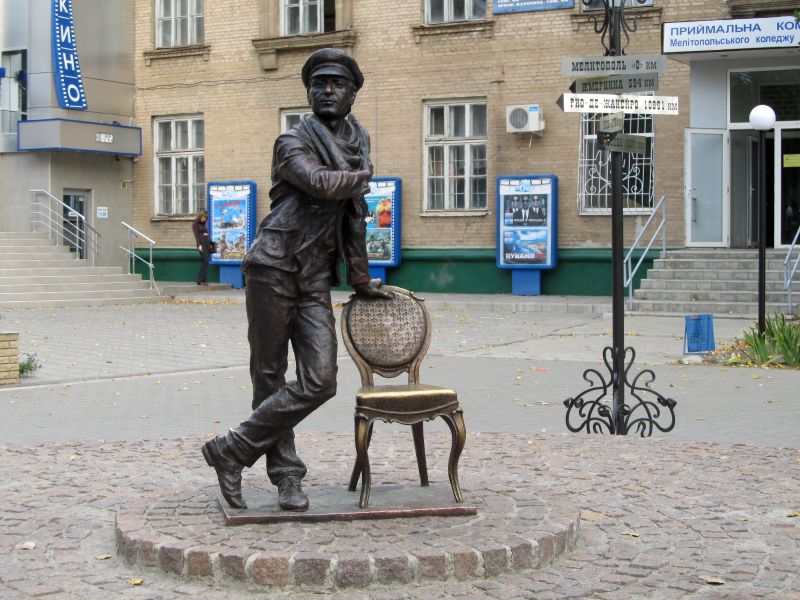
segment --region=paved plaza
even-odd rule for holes
[[[683,316],[627,316],[626,343],[637,348],[633,371],[649,367],[655,374],[654,389],[678,401],[676,431],[644,440],[566,433],[564,399],[585,390],[584,371],[602,368],[601,350],[612,341],[608,298],[526,298],[426,294],[435,328],[421,381],[457,388],[469,434],[461,468],[463,491],[486,489],[518,499],[521,489],[554,504],[581,510],[580,534],[574,548],[537,569],[500,569],[494,576],[454,579],[450,564],[447,581],[430,581],[415,575],[407,586],[389,582],[354,591],[322,586],[283,587],[274,597],[403,598],[800,598],[800,495],[800,372],[782,369],[737,368],[714,364],[682,364]],[[82,308],[6,310],[0,317],[0,329],[19,332],[21,353],[35,352],[44,366],[34,376],[0,391],[0,464],[3,505],[0,523],[0,553],[10,558],[0,563],[0,598],[247,598],[265,595],[242,582],[215,579],[189,580],[123,561],[116,555],[114,523],[120,509],[134,500],[164,493],[171,497],[198,490],[213,494],[215,478],[196,451],[203,438],[238,423],[247,413],[250,402],[245,312],[242,292],[187,294],[161,304]],[[347,481],[351,456],[353,396],[359,384],[358,373],[340,343],[338,394],[300,425],[298,449],[309,465],[308,492]],[[377,424],[375,453],[384,455],[376,482],[414,482],[409,435],[403,427]],[[733,339],[751,324],[748,320],[716,318],[716,343]],[[449,433],[441,423],[427,425],[433,456],[445,451]],[[244,490],[264,488],[262,468],[246,472]],[[317,552],[343,543],[339,529],[315,542]],[[430,459],[432,481],[447,481],[440,460]],[[512,518],[497,535],[513,534],[517,525]],[[347,294],[335,293],[335,303],[346,301]]]

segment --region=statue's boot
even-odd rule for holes
[[[277,485],[279,495],[278,499],[279,505],[283,510],[300,512],[308,510],[309,506],[309,499],[302,489],[301,483],[299,478],[292,476],[287,476],[280,480]]]
[[[225,445],[225,439],[219,436],[204,443],[201,450],[208,465],[214,468],[217,474],[220,490],[224,498],[232,508],[244,509],[248,507],[243,499],[241,486],[243,465],[227,457],[221,452],[218,444]]]

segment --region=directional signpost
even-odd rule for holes
[[[611,434],[626,435],[631,429],[643,436],[652,434],[654,427],[664,432],[673,429],[675,400],[661,396],[647,384],[647,392],[655,396],[655,401],[643,399],[642,388],[628,380],[628,373],[635,356],[634,348],[624,348],[624,297],[625,277],[623,261],[623,154],[647,155],[648,145],[646,136],[624,134],[625,115],[677,115],[679,111],[678,97],[636,94],[658,90],[658,74],[666,72],[667,62],[663,55],[624,56],[621,41],[622,24],[629,30],[623,14],[626,1],[602,0],[605,10],[605,20],[601,37],[607,55],[598,57],[564,58],[562,66],[563,76],[576,78],[569,87],[571,93],[563,93],[556,102],[564,112],[600,115],[597,119],[597,142],[599,147],[610,153],[612,265],[612,345],[604,349],[603,359],[610,372],[608,382],[594,369],[586,370],[583,378],[593,386],[564,402],[567,409],[567,427],[571,431],[601,432],[604,425]],[[628,405],[625,400],[626,385],[638,402]],[[609,388],[612,393],[612,407],[605,406],[603,398]],[[657,420],[662,413],[667,421],[665,425]],[[605,31],[612,28],[606,45]],[[596,397],[591,395],[601,388],[603,392]],[[594,381],[599,375],[601,382]]]

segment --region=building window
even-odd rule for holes
[[[312,111],[308,109],[287,109],[281,111],[281,133],[285,133],[300,121],[301,118],[306,115],[312,114]]]
[[[487,106],[484,100],[462,102],[430,103],[425,105],[424,141],[425,181],[425,206],[428,211],[447,210],[485,210],[487,206]]]
[[[178,216],[195,214],[205,206],[204,139],[204,122],[201,116],[172,118],[159,118],[154,121],[156,216]]]
[[[7,133],[16,134],[18,121],[27,120],[27,53],[24,49],[0,53],[0,65],[5,71],[5,76],[0,81],[0,133]]]
[[[486,0],[426,0],[425,4],[426,20],[426,24],[436,24],[455,21],[478,20],[482,20],[486,18]]]
[[[160,48],[179,47],[200,44],[204,43],[204,0],[156,0],[156,47]]]
[[[335,31],[335,0],[282,0],[282,32],[285,36],[317,33]]]
[[[580,5],[584,11],[603,10],[604,6],[603,0],[591,0],[588,2],[588,6],[581,0]],[[625,8],[652,7],[653,5],[653,0],[644,0],[643,2],[640,0],[627,0],[625,3]],[[621,0],[609,0],[609,5],[619,6]]]
[[[597,143],[597,123],[602,115],[592,114],[581,114],[581,138],[579,158],[579,181],[578,197],[580,214],[611,214],[611,153],[601,149]],[[654,191],[654,123],[652,115],[624,115],[624,133],[647,137],[647,152],[643,155],[623,153],[623,208],[625,214],[650,213],[653,207]]]

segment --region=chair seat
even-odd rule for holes
[[[356,406],[383,412],[399,414],[407,414],[436,411],[458,406],[457,393],[452,389],[420,384],[402,385],[366,386],[359,389],[356,394]]]

